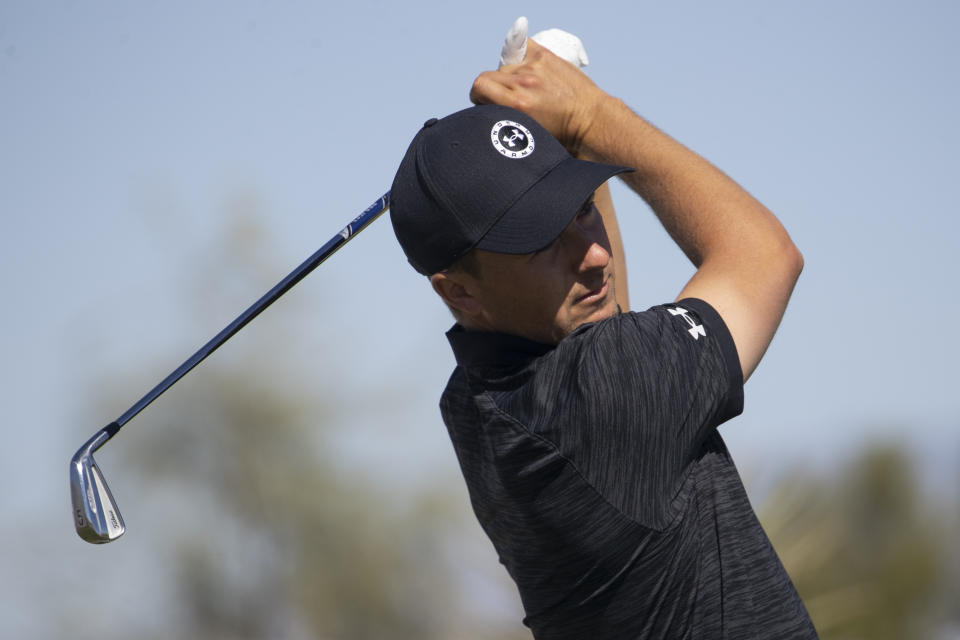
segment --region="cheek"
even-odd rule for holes
[[[526,273],[520,274],[510,280],[509,289],[510,305],[519,311],[523,311],[528,315],[549,306],[551,297],[549,283],[538,277]]]
[[[568,282],[556,274],[551,273],[552,277],[542,277],[528,289],[528,298],[523,304],[527,307],[531,316],[536,316],[538,324],[565,325],[568,321],[571,311],[569,304],[570,287]]]
[[[546,322],[551,322],[558,313],[565,297],[558,282],[542,273],[526,270],[522,272],[511,274],[511,277],[503,281],[504,286],[500,291],[498,305],[500,311],[511,315],[514,321],[522,319],[527,323],[541,325]]]

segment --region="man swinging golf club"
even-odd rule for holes
[[[526,54],[476,78],[469,97],[478,105],[424,125],[404,156],[392,187],[391,221],[407,257],[452,311],[457,323],[447,334],[458,364],[441,399],[441,411],[466,480],[475,513],[519,590],[529,626],[536,638],[816,638],[809,616],[754,514],[717,427],[742,412],[744,381],[753,373],[774,335],[802,267],[802,257],[781,224],[766,208],[711,164],[658,130],[595,85],[583,72],[530,39],[518,22],[504,53],[525,42]],[[605,182],[616,174],[645,201],[698,270],[673,301],[639,313],[628,310],[621,240]]]

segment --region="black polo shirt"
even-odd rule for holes
[[[467,331],[457,325],[447,334],[458,363],[441,400],[441,410],[462,469],[476,515],[518,587],[526,614],[524,621],[537,638],[816,638],[808,614],[753,512],[737,472],[716,427],[743,411],[742,376],[734,343],[720,316],[703,300],[689,299],[582,326],[554,347],[503,334]]]

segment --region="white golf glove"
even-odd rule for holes
[[[581,40],[571,33],[554,28],[535,33],[532,37],[537,43],[547,48],[555,54],[580,68],[588,65],[589,61]],[[528,22],[526,17],[519,17],[507,33],[500,57],[500,66],[521,63],[525,57],[528,28]]]

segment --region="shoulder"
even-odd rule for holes
[[[708,303],[697,299],[685,299],[674,303],[658,305],[642,312],[622,313],[599,322],[580,327],[561,343],[552,355],[557,361],[556,368],[568,376],[568,386],[582,390],[591,402],[614,404],[619,400],[632,406],[660,407],[676,405],[678,411],[693,401],[721,401],[725,408],[721,413],[726,419],[743,411],[742,374],[733,340],[721,317]]]
[[[581,326],[559,344],[555,355],[562,359],[576,358],[579,362],[589,362],[587,355],[592,352],[648,358],[664,357],[668,352],[687,352],[691,355],[706,351],[714,353],[729,363],[730,377],[740,377],[739,362],[731,335],[723,320],[713,307],[703,300],[690,298],[675,302],[653,306],[646,311],[620,313],[602,321]]]

